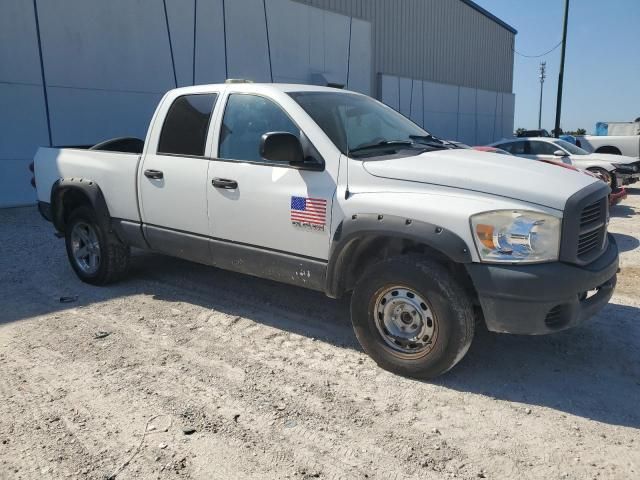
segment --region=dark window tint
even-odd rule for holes
[[[169,109],[161,133],[157,151],[158,154],[170,154],[200,156],[204,156],[207,132],[211,115],[217,96],[216,94],[202,94],[198,95],[187,95],[177,98]]]
[[[220,134],[219,158],[226,159],[252,161],[262,161],[260,153],[260,144],[262,135],[269,132],[288,132],[300,137],[300,130],[280,107],[270,100],[260,96],[243,94],[230,95],[227,103]]]
[[[527,143],[529,142],[523,141],[517,141],[515,142],[511,142],[495,146],[498,148],[500,148],[514,155],[523,155],[527,154]]]
[[[551,143],[536,141],[530,141],[531,155],[548,155],[552,156],[556,150],[560,150],[559,147]]]

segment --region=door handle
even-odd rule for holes
[[[144,174],[147,178],[154,179],[162,179],[163,177],[163,172],[158,170],[146,170],[145,169]]]
[[[219,178],[215,178],[213,179],[212,180],[212,185],[217,188],[226,189],[235,189],[238,187],[238,183],[236,181],[228,179]]]

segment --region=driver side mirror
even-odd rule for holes
[[[269,132],[262,135],[260,146],[260,154],[263,159],[273,162],[281,163],[285,163],[294,168],[305,170],[309,170],[320,171],[324,169],[324,165],[316,161],[311,157],[305,158],[304,150],[301,142],[298,137],[288,132]]]
[[[557,157],[565,157],[569,155],[564,151],[562,150],[557,150],[555,151],[554,151],[553,155]]]
[[[290,164],[304,161],[304,155],[301,143],[295,135],[287,132],[270,132],[264,134],[261,139],[260,148],[260,155],[265,159],[269,161]]]

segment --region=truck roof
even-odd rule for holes
[[[296,92],[335,92],[358,93],[343,89],[315,85],[297,84],[273,83],[251,83],[239,82],[237,83],[209,84],[197,85],[173,89],[170,91],[180,94],[187,94],[202,93],[223,88],[238,91],[257,92],[261,91]]]

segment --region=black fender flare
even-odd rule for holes
[[[349,268],[354,246],[367,238],[380,236],[410,240],[423,244],[445,256],[454,263],[464,264],[472,262],[470,248],[462,238],[452,231],[437,225],[399,216],[371,214],[358,214],[341,222],[337,228],[333,238],[327,267],[326,290],[327,295],[333,298],[339,298],[345,290],[343,283],[345,274]]]
[[[84,195],[88,199],[89,203],[96,213],[98,220],[107,231],[111,230],[111,219],[105,198],[98,184],[92,180],[84,178],[72,177],[74,178],[61,178],[54,182],[51,191],[51,211],[52,221],[55,227],[58,231],[63,232],[65,227],[64,197],[70,192],[78,192]]]

